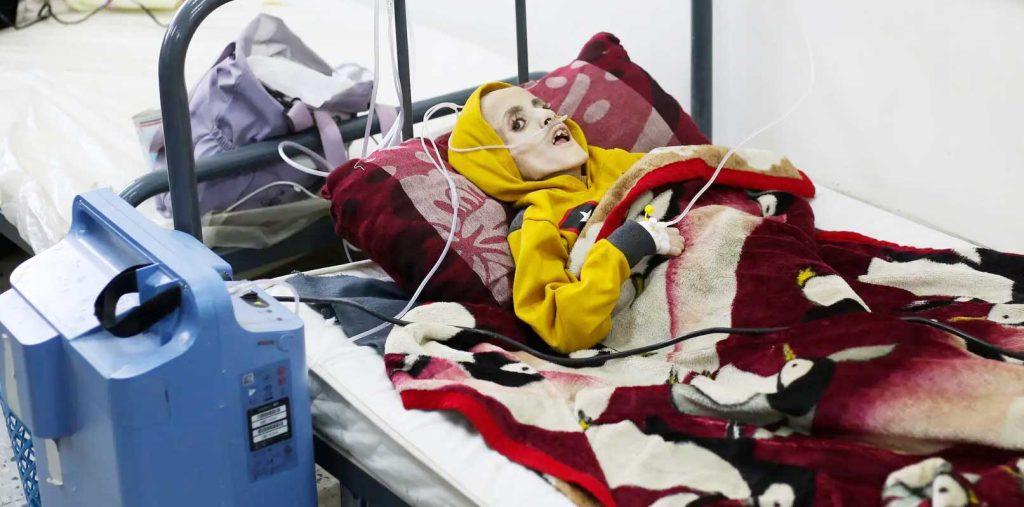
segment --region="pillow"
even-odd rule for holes
[[[330,174],[323,192],[324,197],[331,200],[331,212],[337,234],[349,241],[382,267],[399,287],[411,294],[434,265],[446,242],[452,218],[452,211],[447,182],[430,161],[417,138],[407,141],[396,147],[377,151],[361,162],[353,159]],[[447,166],[457,186],[460,203],[458,228],[450,251],[421,296],[421,300],[506,304],[510,297],[513,264],[507,244],[506,211],[501,203],[488,197],[477,187]],[[446,152],[446,145],[438,143],[440,153]]]
[[[620,148],[634,152],[647,152],[657,147],[681,145],[711,144],[675,99],[661,88],[649,74],[631,60],[615,35],[603,32],[595,35],[586,43],[574,62],[553,71],[543,78],[525,86],[529,91],[550,103],[561,114],[569,115],[583,128],[589,144],[607,148]]]
[[[380,265],[402,289],[412,294],[435,263],[447,239],[452,213],[447,183],[422,151],[419,139],[412,139],[392,148],[378,151],[363,160],[352,160],[331,173],[322,194],[329,200],[336,233],[362,250],[369,257]],[[600,32],[584,45],[578,59],[525,87],[563,114],[569,115],[582,126],[591,145],[645,152],[660,146],[709,143],[687,113],[644,70],[631,61],[616,36]],[[420,297],[421,301],[447,301],[509,305],[514,265],[507,244],[507,211],[504,205],[492,199],[448,166],[460,196],[459,225],[449,254]],[[447,134],[438,139],[439,152],[447,158]]]

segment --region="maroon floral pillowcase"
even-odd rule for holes
[[[413,139],[393,148],[377,151],[359,163],[354,160],[332,172],[322,193],[332,201],[331,210],[337,234],[351,242],[377,263],[406,291],[413,292],[435,263],[447,239],[453,214],[447,183],[422,150],[419,139]],[[591,145],[642,152],[661,146],[709,143],[675,99],[666,93],[644,70],[631,61],[616,36],[600,32],[584,45],[577,60],[524,87],[581,125]],[[449,254],[423,292],[422,301],[449,301],[509,305],[514,267],[507,243],[507,209],[445,164],[455,181],[459,196],[459,222]],[[446,135],[438,140],[440,154],[446,156]]]
[[[526,85],[528,91],[547,101],[561,114],[568,115],[581,126],[590,144],[606,148],[619,148],[634,152],[646,152],[658,147],[681,145],[709,144],[710,142],[676,100],[670,95],[645,71],[631,60],[617,37],[609,33],[603,32],[595,35],[585,44],[575,61],[552,72],[540,80]]]

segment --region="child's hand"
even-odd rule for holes
[[[680,255],[684,249],[684,240],[679,231],[679,230],[673,227],[666,227],[670,245],[667,253],[661,255],[676,256]]]
[[[677,256],[681,254],[684,248],[684,241],[681,235],[677,229],[662,222],[651,220],[639,220],[638,222],[651,236],[654,242],[657,254],[669,256]]]

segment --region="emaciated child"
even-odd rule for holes
[[[518,211],[509,228],[509,244],[516,267],[512,290],[514,312],[554,349],[564,353],[590,348],[602,340],[611,330],[611,315],[618,300],[621,285],[630,277],[630,268],[649,255],[680,255],[684,245],[678,230],[653,221],[627,221],[607,238],[597,242],[586,257],[579,278],[566,270],[570,251],[588,217],[602,196],[643,154],[588,146],[583,132],[574,121],[558,117],[545,102],[524,89],[504,83],[486,83],[473,92],[459,116],[449,142],[449,162],[455,169],[493,198],[509,203]]]

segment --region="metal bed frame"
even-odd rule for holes
[[[225,176],[275,160],[279,141],[289,140],[315,150],[321,149],[320,140],[315,129],[242,147],[230,152],[196,161],[193,154],[188,95],[184,75],[185,58],[190,40],[204,19],[213,11],[231,0],[187,0],[175,15],[168,28],[161,47],[158,66],[160,103],[163,119],[167,164],[167,172],[152,172],[132,182],[119,194],[134,207],[159,193],[170,192],[174,228],[202,240],[202,232],[198,208],[197,183]],[[710,137],[712,128],[712,0],[691,0],[691,113],[700,129]],[[325,217],[274,247],[260,250],[242,249],[222,249],[216,252],[230,262],[237,273],[303,254],[338,241],[333,232],[329,218]],[[315,433],[315,456],[317,463],[331,473],[354,495],[374,505],[406,505],[399,497],[371,477],[328,440]],[[413,124],[422,121],[425,110],[439,102],[463,103],[472,92],[471,88],[412,103],[410,77],[406,6],[405,0],[394,0],[397,61],[404,115],[403,139],[413,138]],[[544,72],[529,73],[527,38],[527,20],[525,0],[514,0],[518,75],[505,81],[522,83],[542,77]],[[366,116],[343,122],[339,127],[345,139],[361,138],[366,125]],[[0,218],[0,232],[28,252],[28,247],[10,224]],[[372,133],[380,133],[380,124],[375,120],[371,128]]]
[[[250,145],[196,162],[193,155],[187,90],[184,78],[184,65],[188,44],[199,25],[208,14],[230,0],[190,0],[183,5],[170,24],[162,45],[158,67],[160,96],[168,173],[154,172],[140,178],[121,191],[121,196],[134,207],[156,194],[170,191],[174,228],[202,239],[196,184],[275,160],[277,156],[277,144],[285,138],[315,150],[320,148],[320,141],[314,130]],[[711,137],[712,74],[712,0],[691,0],[691,112],[700,129]],[[240,273],[312,251],[336,242],[330,218],[324,217],[299,233],[269,248],[259,249],[221,249],[216,251]],[[397,60],[404,122],[402,127],[403,139],[412,139],[414,123],[422,121],[425,111],[435,104],[448,101],[462,103],[468,98],[472,88],[412,103],[411,92],[406,7],[405,0],[394,0],[394,11]],[[515,10],[518,72],[515,81],[522,83],[544,76],[542,72],[529,73],[527,38],[527,21],[525,0],[515,0]],[[340,128],[345,139],[359,138],[366,127],[366,116],[347,121]],[[375,120],[370,133],[379,133],[380,125]]]

